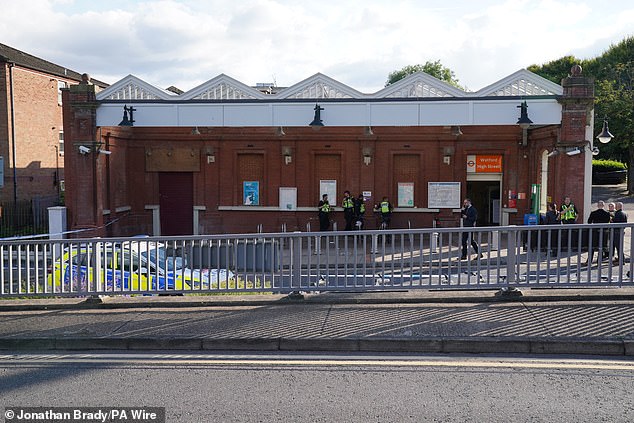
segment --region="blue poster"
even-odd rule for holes
[[[259,181],[243,181],[243,205],[259,205]]]

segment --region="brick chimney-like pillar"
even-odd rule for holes
[[[90,78],[85,73],[80,84],[71,86],[63,92],[63,105],[65,149],[65,182],[66,190],[65,201],[69,211],[69,229],[95,229],[80,233],[80,237],[100,236],[104,235],[103,226],[103,176],[98,151],[99,141],[96,126],[96,111],[98,104],[96,100],[96,87],[90,83]],[[90,152],[80,151],[80,145],[89,148]]]
[[[553,199],[559,204],[565,196],[570,196],[579,210],[578,223],[583,223],[589,214],[591,198],[591,156],[594,100],[594,78],[582,76],[582,66],[576,65],[572,67],[570,76],[562,80],[563,95],[560,101],[562,108],[562,115],[561,130],[558,145],[562,153],[555,157],[555,171],[557,176]],[[580,148],[583,153],[574,155],[565,154],[566,151],[570,151],[575,148]]]

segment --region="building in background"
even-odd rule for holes
[[[69,229],[86,229],[85,235],[175,235],[229,233],[318,229],[317,205],[322,194],[327,193],[331,204],[340,206],[344,190],[363,195],[370,206],[387,196],[395,207],[392,228],[444,226],[459,226],[461,199],[469,196],[479,212],[478,226],[522,224],[526,215],[546,210],[546,203],[571,196],[584,215],[590,208],[590,171],[593,142],[593,82],[576,66],[560,86],[523,69],[476,92],[465,92],[423,73],[413,74],[373,94],[362,93],[320,73],[289,87],[271,90],[253,88],[223,74],[184,93],[160,89],[131,75],[101,91],[87,80],[64,91],[64,120],[66,131],[66,180]],[[339,206],[333,214],[341,230],[344,216]],[[375,228],[370,217],[367,228]]]
[[[62,89],[81,82],[81,74],[0,43],[0,204],[4,205],[5,218],[9,206],[18,203],[30,203],[36,208],[46,212],[47,205],[58,204],[64,188],[64,171],[65,137],[62,114]],[[108,85],[97,81],[92,81],[101,88]]]

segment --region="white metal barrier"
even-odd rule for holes
[[[631,224],[609,224],[603,225],[513,226],[478,228],[438,228],[376,231],[267,233],[174,237],[148,237],[60,240],[0,240],[0,296],[78,296],[127,294],[326,291],[363,291],[393,289],[465,289],[607,287],[633,286],[634,269],[629,257],[632,249]],[[479,248],[477,254],[469,243],[467,259],[461,259],[463,234],[468,229]]]

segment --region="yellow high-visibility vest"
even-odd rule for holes
[[[577,216],[574,205],[575,204],[571,203],[567,207],[564,203],[562,206],[561,219],[564,220],[574,220]]]

